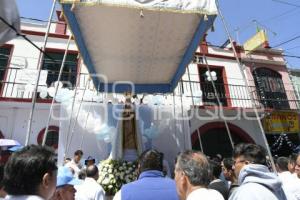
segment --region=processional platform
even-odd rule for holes
[[[119,93],[132,91],[132,85],[134,89],[133,93],[167,93],[172,92],[184,73],[186,67],[190,62],[199,43],[207,31],[212,26],[217,14],[217,10],[215,0],[112,0],[92,0],[86,1],[70,0],[68,1],[61,1],[64,15],[73,34],[83,60],[93,80],[95,87],[102,91]]]

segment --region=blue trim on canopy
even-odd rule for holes
[[[173,91],[176,87],[178,82],[184,74],[186,68],[192,59],[197,48],[203,36],[207,31],[213,24],[214,20],[217,17],[213,15],[214,16],[207,16],[208,18],[208,20],[204,20],[203,17],[201,19],[198,26],[193,38],[190,43],[185,53],[181,62],[178,67],[176,72],[171,82],[171,88],[169,88]]]
[[[71,10],[72,5],[70,4],[62,4],[62,7],[64,15],[66,16],[68,20],[68,24],[70,27],[74,36],[79,49],[81,55],[83,59],[85,64],[87,67],[90,74],[96,74],[95,68],[86,47],[85,42],[82,36],[79,24],[78,25],[76,17],[74,14]],[[100,82],[98,78],[95,76],[92,77],[96,89]]]
[[[201,39],[208,29],[213,23],[216,16],[208,16],[208,20],[206,21],[201,18],[197,30],[186,51],[181,62],[180,63],[173,78],[170,83],[162,84],[134,84],[134,93],[171,93],[175,88],[178,82],[181,78],[185,71],[186,66],[188,65],[194,54]],[[71,10],[72,4],[62,4],[63,13],[67,18],[68,23],[73,33],[81,55],[88,70],[91,75],[94,84],[96,88],[99,88],[99,91],[112,92],[121,93],[131,91],[131,86],[128,84],[120,83],[114,87],[114,84],[112,83],[105,84],[99,80],[99,76],[92,76],[92,74],[96,74],[95,68],[92,61],[87,49],[84,39],[81,33],[80,27],[74,14]]]
[[[168,84],[134,84],[134,88],[130,87],[133,85],[125,84],[118,84],[114,86],[114,84],[109,83],[107,86],[107,90],[110,92],[120,93],[133,91],[131,92],[135,94],[138,93],[150,93],[148,94],[155,93],[168,93],[170,90],[170,85]]]

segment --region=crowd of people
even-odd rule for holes
[[[201,152],[190,150],[179,153],[175,161],[174,178],[170,178],[164,173],[163,154],[155,149],[147,150],[140,155],[138,162],[139,175],[137,180],[124,185],[114,196],[113,200],[194,200],[198,199],[231,200],[296,200],[300,200],[300,154],[276,158],[276,171],[272,171],[264,148],[255,144],[238,144],[234,149],[232,158],[222,159],[220,155],[210,159]],[[80,150],[76,151],[73,159],[66,159],[63,166],[57,167],[57,161],[55,153],[49,148],[36,145],[30,145],[14,153],[5,165],[0,167],[0,197],[5,199],[28,200],[71,200],[75,199],[82,200],[106,200],[105,192],[97,180],[99,176],[99,171],[92,156],[87,159],[83,167],[80,162],[84,153]]]

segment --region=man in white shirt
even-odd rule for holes
[[[87,176],[84,181],[83,184],[77,186],[76,189],[77,191],[75,195],[75,199],[78,200],[105,200],[105,192],[98,182],[96,181],[99,177],[99,173],[98,169],[96,165],[91,165],[86,168],[86,174]]]
[[[210,182],[211,173],[210,170],[210,166],[208,161],[204,154],[194,151],[186,151],[179,154],[177,158],[175,169],[175,177],[177,192],[180,197],[180,199],[185,200],[211,199],[212,200],[224,200],[223,196],[217,191],[212,189],[207,189]]]
[[[72,172],[73,172],[75,177],[78,178],[78,175],[80,171],[82,168],[82,166],[80,162],[83,155],[83,152],[81,150],[77,150],[76,152],[75,150],[74,157],[71,161],[66,163],[65,166],[71,168]]]
[[[298,153],[295,165],[295,173],[296,173],[298,178],[300,179],[300,153]]]
[[[289,199],[295,199],[300,200],[300,179],[299,179],[290,173],[288,169],[288,165],[289,159],[285,157],[278,157],[280,158],[276,159],[276,167],[278,174],[279,177],[282,182],[282,186],[287,196],[291,198]]]

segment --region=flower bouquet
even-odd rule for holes
[[[133,181],[137,179],[138,173],[137,168],[137,164],[136,162],[132,162],[117,160],[108,159],[100,162],[98,166],[99,172],[99,176],[98,183],[102,186],[106,193],[106,195],[113,195],[118,191],[121,189],[122,185]]]

